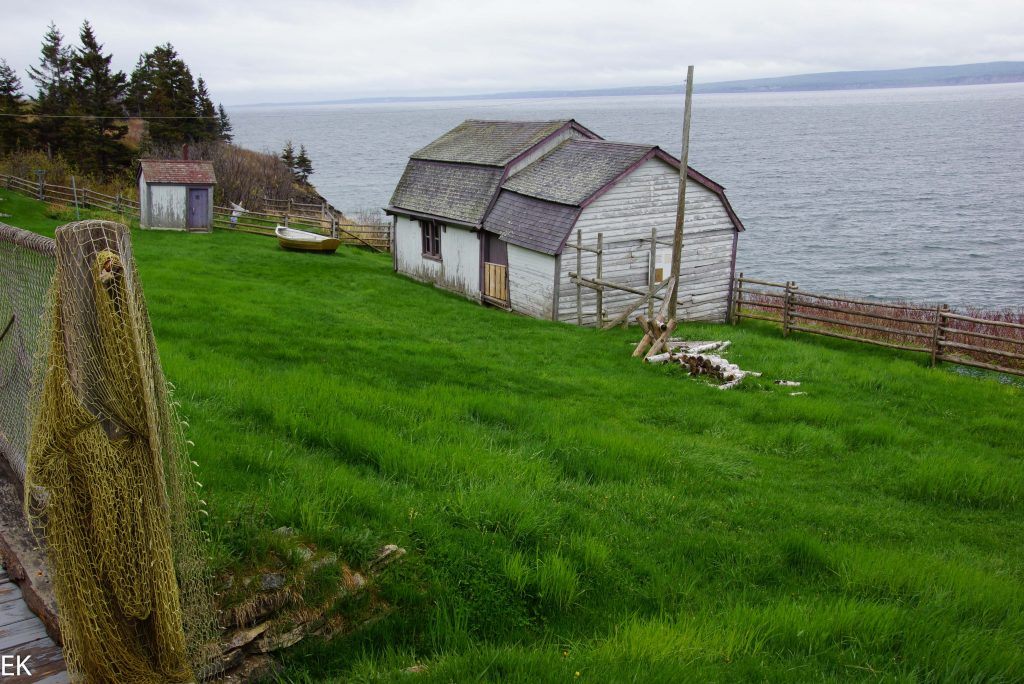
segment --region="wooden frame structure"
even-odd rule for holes
[[[582,325],[583,314],[582,299],[582,288],[596,291],[596,328],[609,329],[626,324],[630,316],[639,309],[647,307],[647,318],[654,318],[654,302],[658,300],[665,301],[667,296],[661,292],[671,279],[656,280],[657,245],[672,245],[672,242],[657,238],[657,229],[652,229],[650,238],[632,238],[626,242],[650,242],[649,273],[648,286],[646,290],[622,283],[618,283],[604,278],[603,257],[609,245],[604,242],[604,233],[598,233],[594,246],[584,244],[583,231],[576,231],[576,241],[565,246],[576,251],[576,270],[569,272],[570,280],[576,285],[576,316],[578,325]],[[637,299],[630,302],[614,318],[606,319],[604,308],[604,294],[605,290],[616,290],[638,295]],[[596,255],[596,273],[594,277],[586,277],[581,272],[583,251]]]

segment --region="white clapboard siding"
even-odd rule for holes
[[[147,201],[146,227],[185,230],[187,223],[188,201],[188,186],[149,184],[145,192]]]
[[[510,304],[513,310],[536,318],[551,319],[552,309],[555,281],[556,257],[523,248],[515,245],[508,245],[508,271]]]
[[[397,214],[395,225],[395,250],[397,270],[419,280],[426,281],[475,299],[479,297],[480,273],[479,251],[480,247],[477,233],[451,225],[445,227],[441,235],[441,261],[422,255],[422,234],[418,221]]]
[[[653,158],[627,176],[583,211],[563,251],[559,281],[558,319],[567,322],[577,321],[576,288],[568,274],[577,270],[576,233],[581,230],[585,246],[595,247],[598,233],[604,235],[603,279],[642,289],[647,287],[650,275],[650,233],[654,227],[660,240],[671,241],[674,231],[678,186],[678,172],[666,163]],[[728,314],[735,228],[719,196],[690,179],[687,186],[686,210],[679,299],[679,318],[686,320],[725,320]],[[638,297],[634,293],[605,289],[603,297],[604,319],[613,318]],[[588,325],[595,323],[597,298],[595,290],[581,288],[581,308],[583,324]],[[586,278],[596,277],[597,255],[583,251],[580,260],[580,273]],[[670,245],[657,245],[659,254],[670,252]]]
[[[443,287],[463,294],[472,298],[478,298],[480,294],[480,241],[477,232],[449,225],[444,228],[441,237],[442,271]]]

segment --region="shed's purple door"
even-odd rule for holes
[[[209,227],[209,189],[205,188],[190,188],[188,192],[188,216],[187,227],[190,229]]]

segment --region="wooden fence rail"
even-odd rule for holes
[[[943,361],[1010,374],[1024,376],[1024,323],[966,315],[951,311],[947,305],[921,306],[871,301],[803,291],[794,282],[780,283],[747,278],[740,273],[733,288],[732,319],[734,324],[743,319],[754,319],[781,324],[784,337],[794,331],[843,339],[885,347],[930,354],[932,366]]]
[[[41,201],[53,201],[85,208],[93,207],[120,214],[138,212],[139,204],[135,199],[119,194],[114,197],[91,189],[37,182],[5,174],[0,174],[0,187],[29,195]]]

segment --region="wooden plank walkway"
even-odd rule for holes
[[[46,633],[43,624],[35,614],[30,611],[22,596],[20,589],[9,577],[5,569],[0,572],[0,658],[7,656],[8,670],[13,676],[0,676],[0,681],[13,684],[17,683],[64,684],[69,682],[61,648]],[[17,674],[15,664],[17,656],[28,657],[26,665],[32,675]],[[0,660],[0,669],[4,661]]]

